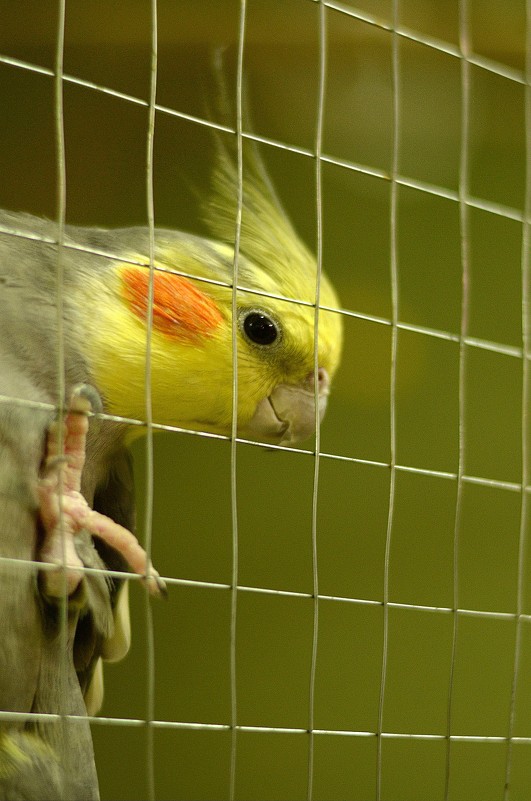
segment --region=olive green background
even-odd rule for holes
[[[377,729],[383,646],[384,557],[389,506],[391,326],[371,319],[345,317],[345,352],[321,435],[321,451],[346,459],[321,458],[318,489],[317,564],[320,599],[313,726],[326,731],[373,732]],[[314,459],[310,452],[278,452],[241,444],[236,451],[239,586],[294,592],[292,596],[238,590],[235,676],[238,725],[307,729],[314,615],[311,519]],[[377,171],[377,176],[323,163],[323,262],[347,310],[388,321],[392,317],[390,205],[393,128],[392,34],[330,8],[326,12],[328,56],[323,153]],[[402,471],[397,471],[389,562],[389,600],[403,605],[390,607],[383,723],[385,732],[446,735],[453,629],[456,478]],[[515,642],[521,492],[465,482],[456,558],[458,608],[509,614],[505,617],[459,614],[453,680],[451,733],[455,735],[508,736]],[[232,576],[231,459],[229,442],[176,433],[155,436],[153,551],[155,565],[167,577],[228,585]],[[146,106],[66,81],[64,91],[68,222],[105,226],[146,224]],[[156,721],[231,724],[230,589],[190,584],[171,586],[167,603],[153,603]],[[248,0],[244,60],[255,133],[311,151],[314,146],[318,90],[319,4],[308,0]],[[400,185],[397,216],[398,320],[458,335],[461,316],[461,238],[458,202]],[[462,112],[460,60],[401,36],[398,46],[399,174],[452,191],[458,190]],[[459,343],[404,329],[398,331],[396,386],[396,458],[399,465],[455,474],[459,463]],[[53,217],[57,210],[53,78],[0,61],[0,204]],[[150,3],[146,0],[66,0],[64,73],[146,101],[150,78]],[[522,359],[510,354],[465,347],[464,474],[519,484],[522,480]],[[158,104],[205,119],[206,98],[212,95],[211,51],[222,46],[233,64],[239,24],[238,0],[159,0]],[[521,211],[525,202],[525,142],[524,85],[471,65],[468,153],[470,195]],[[522,225],[509,218],[469,207],[466,235],[470,258],[468,335],[518,349],[522,346]],[[209,128],[161,111],[156,115],[154,180],[156,224],[202,232],[195,195],[206,192],[212,151]],[[157,799],[221,801],[229,797],[231,731],[167,727],[154,730],[154,770]],[[307,797],[309,734],[244,730],[237,733],[235,798],[248,801],[301,801]],[[370,801],[376,798],[376,737],[315,734],[313,795],[314,801]],[[436,801],[445,797],[446,740],[385,738],[382,747],[381,801]],[[148,737],[145,727],[95,724],[93,731],[103,799],[144,799],[147,792]],[[469,30],[473,51],[522,72],[525,65],[525,0],[469,0]],[[133,646],[125,662],[107,667],[104,717],[145,719],[149,652],[144,592],[132,584]],[[1,0],[0,53],[51,70],[55,57],[56,4],[34,0]],[[451,742],[449,798],[453,801],[502,800],[507,744],[496,740]],[[305,241],[316,247],[315,161],[306,155],[264,146],[262,152],[285,206]],[[400,25],[457,46],[459,33],[457,0],[398,0]],[[514,735],[531,738],[531,629],[524,619]],[[531,743],[514,743],[510,801],[531,799]],[[140,539],[144,528],[145,442],[135,443]],[[342,4],[391,22],[391,0],[361,0]],[[522,564],[524,613],[531,614],[528,552]]]

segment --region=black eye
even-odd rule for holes
[[[243,318],[243,329],[248,338],[254,343],[258,345],[271,345],[277,338],[279,334],[276,323],[263,313],[256,311],[251,311]]]

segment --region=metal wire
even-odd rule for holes
[[[445,801],[449,801],[452,756],[451,742],[453,715],[454,689],[460,616],[458,615],[460,586],[459,581],[459,554],[462,514],[466,444],[466,389],[467,345],[469,306],[469,274],[470,252],[469,208],[465,200],[468,195],[470,100],[470,64],[469,60],[470,46],[468,30],[468,0],[460,0],[459,15],[461,61],[461,122],[459,184],[460,204],[461,304],[461,324],[459,349],[458,446],[458,462],[453,542],[453,585],[452,589],[454,610],[452,624],[452,637],[447,707],[447,740],[444,795]]]
[[[527,164],[527,189],[525,207],[521,210],[469,195],[468,177],[470,65],[526,87],[527,143],[530,147],[529,50],[527,74],[471,52],[466,20],[467,0],[461,0],[460,45],[443,42],[398,24],[398,0],[393,1],[393,21],[386,21],[332,0],[309,0],[320,5],[320,77],[315,149],[306,149],[243,131],[241,104],[246,1],[240,1],[236,129],[156,104],[157,58],[157,3],[152,0],[152,66],[149,102],[62,72],[62,41],[58,39],[55,71],[5,55],[0,56],[0,65],[51,76],[61,90],[56,95],[57,124],[63,125],[61,97],[63,83],[72,83],[148,109],[146,184],[149,232],[149,260],[131,260],[132,264],[144,266],[150,271],[149,293],[152,301],[155,270],[170,272],[206,283],[231,287],[233,295],[233,360],[232,433],[230,437],[153,423],[151,405],[150,348],[152,309],[149,303],[146,366],[146,420],[134,420],[103,414],[96,417],[146,427],[146,551],[151,553],[153,498],[153,431],[160,430],[230,441],[231,455],[232,566],[231,583],[212,582],[166,576],[169,585],[231,592],[230,676],[231,694],[230,723],[195,722],[156,719],[154,701],[155,683],[153,626],[149,603],[147,607],[148,677],[146,718],[90,718],[92,724],[131,727],[147,726],[148,737],[146,754],[149,798],[155,799],[154,729],[231,731],[229,798],[236,798],[238,732],[304,734],[309,736],[307,798],[311,801],[314,795],[314,740],[321,735],[375,738],[377,743],[376,798],[381,800],[384,769],[382,742],[390,739],[446,741],[445,800],[449,801],[452,770],[451,745],[456,742],[507,743],[505,801],[509,800],[513,743],[531,744],[531,737],[515,737],[516,700],[521,668],[521,640],[531,617],[523,612],[524,563],[527,550],[526,519],[530,487],[528,470],[529,342],[529,221],[531,217],[529,158]],[[269,445],[237,437],[236,297],[238,290],[308,306],[314,304],[238,285],[238,264],[243,178],[242,148],[248,140],[316,159],[317,278],[315,312],[316,372],[319,313],[322,309],[391,329],[390,434],[390,461],[363,459],[347,454],[321,452],[318,418],[315,451]],[[239,179],[233,280],[231,284],[202,278],[155,264],[155,215],[153,191],[153,146],[156,114],[165,114],[236,135]],[[312,506],[312,592],[305,593],[279,588],[240,585],[238,562],[237,445],[298,452],[314,459]],[[320,304],[319,285],[322,257],[321,169],[323,162],[389,182],[391,202],[390,226],[392,318],[378,317],[353,309],[331,309]],[[390,172],[323,154],[322,132],[325,100],[326,20],[329,14],[343,14],[389,32],[392,37],[393,86],[393,158]],[[308,728],[239,724],[237,698],[237,600],[240,592],[308,599],[313,602],[313,628],[310,673]],[[379,467],[390,472],[389,503],[385,549],[383,595],[382,599],[335,596],[319,593],[317,526],[319,467],[323,459]],[[448,331],[416,325],[400,319],[397,230],[398,188],[403,186],[459,204],[461,239],[462,287],[460,331]],[[399,174],[400,89],[400,43],[408,40],[461,60],[462,118],[459,190],[455,191]],[[398,339],[400,330],[459,344],[459,455],[457,471],[444,471],[396,462],[396,394]],[[374,731],[315,728],[315,688],[319,639],[319,601],[382,607],[384,628],[378,722]],[[396,477],[399,472],[430,476],[456,483],[453,558],[453,605],[446,607],[392,602],[389,596],[389,574],[394,515]],[[411,733],[387,731],[384,724],[390,609],[416,609],[432,615],[451,615],[453,627],[446,730],[442,733]],[[518,568],[518,599],[515,613],[460,608],[458,558],[463,488],[469,483],[520,494],[521,505]],[[507,481],[466,474],[465,382],[467,350],[477,348],[522,361],[522,482]],[[468,336],[469,211],[472,207],[522,224],[522,346],[484,340]],[[466,616],[503,620],[517,628],[508,735],[453,734],[452,707],[459,623]],[[115,259],[117,255],[64,242],[66,176],[64,170],[64,132],[58,126],[58,236],[54,240],[0,227],[2,233],[33,239],[58,247],[58,277],[61,273],[61,251],[63,247]],[[0,712],[0,720],[56,720],[61,716]],[[55,407],[0,396],[0,404],[17,402],[27,407],[51,409]],[[130,581],[140,577],[111,570],[109,574]],[[23,560],[4,560],[16,568],[34,564]],[[58,311],[63,305],[58,289]],[[59,329],[58,341],[61,349],[62,333]],[[87,574],[101,571],[85,568]]]
[[[520,511],[516,619],[516,629],[513,670],[508,728],[509,737],[506,758],[504,801],[509,801],[510,795],[513,764],[513,737],[516,725],[517,697],[522,669],[523,617],[526,581],[526,561],[529,550],[528,509],[528,494],[525,489],[529,480],[529,429],[530,381],[529,360],[524,358],[522,364],[521,424],[522,474],[522,487]],[[531,212],[531,0],[526,1],[526,34],[527,42],[526,63],[527,83],[525,89],[526,171],[524,221],[522,225],[521,258],[522,286],[522,352],[528,354],[531,349],[529,291],[530,293],[529,260],[530,232],[528,219]]]
[[[230,645],[230,693],[231,715],[231,743],[229,785],[229,801],[234,801],[236,788],[238,712],[237,695],[237,626],[239,558],[237,478],[238,386],[238,331],[237,320],[238,294],[237,290],[243,202],[243,141],[242,134],[243,72],[246,14],[246,0],[240,0],[236,90],[236,133],[237,169],[237,197],[234,241],[233,280],[231,305],[232,319],[231,337],[233,381],[232,390],[232,415],[230,445],[231,531],[232,563],[231,588]]]
[[[66,164],[64,124],[63,87],[64,37],[66,9],[66,0],[60,0],[58,8],[58,18],[57,22],[54,79],[54,110],[56,165],[57,244],[56,249],[56,309],[57,343],[56,369],[57,377],[57,401],[58,405],[57,424],[58,454],[64,456],[64,425],[65,383],[64,292],[64,272],[63,249],[66,209]],[[66,729],[66,714],[68,694],[68,603],[66,561],[66,536],[62,503],[58,503],[58,521],[61,538],[61,558],[62,562],[61,591],[58,607],[60,652],[62,656],[58,669],[61,692],[61,715],[59,736],[62,754],[68,753],[64,743],[68,735]],[[63,473],[59,470],[57,487],[59,498],[63,495]],[[64,793],[66,778],[66,771],[62,781]]]
[[[392,125],[392,158],[390,192],[390,216],[389,227],[390,249],[390,272],[392,315],[392,327],[390,373],[390,478],[386,536],[385,543],[383,582],[383,618],[382,659],[378,710],[376,768],[376,800],[380,801],[382,795],[384,709],[385,709],[389,639],[389,590],[390,558],[395,506],[396,480],[396,400],[399,304],[397,219],[398,205],[398,185],[395,179],[399,167],[400,137],[400,65],[399,42],[396,30],[399,9],[398,0],[393,0],[392,61],[393,120]]]
[[[433,741],[446,741],[447,734],[425,733],[412,733],[383,731],[380,736],[375,731],[363,730],[348,730],[315,728],[312,733],[317,736],[328,735],[340,737],[353,737],[374,738],[378,736],[388,740]],[[181,721],[171,720],[152,720],[152,726],[158,730],[219,731],[231,731],[231,724],[221,723]],[[121,717],[68,715],[68,720],[82,724],[88,720],[91,725],[97,725],[121,728],[144,728],[146,724],[145,718],[127,718]],[[461,735],[457,734],[450,737],[452,742],[476,743],[514,743],[531,745],[531,737],[519,736],[512,737],[493,735]],[[61,720],[61,715],[50,713],[35,713],[7,712],[0,710],[0,720],[22,722],[29,720],[36,722],[52,722]],[[308,729],[295,727],[238,725],[236,731],[241,732],[276,734],[293,734],[308,735]]]
[[[158,50],[157,0],[151,0],[151,56],[150,89],[146,138],[146,203],[149,234],[149,274],[146,325],[146,345],[144,383],[146,423],[145,454],[145,468],[146,472],[144,529],[145,549],[148,560],[147,578],[149,579],[149,566],[151,562],[154,497],[153,409],[152,404],[152,347],[155,262],[155,220],[153,163],[156,111]],[[155,756],[153,720],[155,716],[155,641],[151,600],[150,595],[145,593],[146,653],[147,682],[146,687],[146,767],[147,793],[149,801],[155,801]]]
[[[313,610],[312,641],[310,669],[308,723],[309,733],[307,795],[308,801],[312,801],[314,792],[314,763],[315,759],[314,746],[315,691],[319,635],[319,581],[318,558],[318,508],[321,444],[319,402],[319,326],[321,281],[323,254],[322,159],[323,130],[326,89],[327,59],[327,43],[326,10],[324,2],[319,4],[319,43],[318,88],[315,141],[316,227],[316,260],[317,266],[315,288],[314,341],[314,393],[315,415],[315,449],[312,496],[311,539],[312,560]]]

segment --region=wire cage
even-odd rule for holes
[[[289,215],[338,290],[345,332],[344,354],[325,420],[314,440],[296,448],[273,448],[235,438],[158,428],[156,420],[146,419],[146,436],[134,446],[140,540],[145,537],[170,589],[167,604],[150,603],[135,582],[132,591],[133,646],[125,661],[105,667],[105,704],[92,726],[102,798],[275,801],[528,801],[531,791],[531,613],[529,535],[529,433],[530,3],[526,0],[451,0],[442,7],[434,0],[237,0],[100,2],[63,0],[53,5],[23,0],[2,4],[0,76],[2,104],[0,206],[85,225],[154,225],[202,233],[195,198],[208,190],[213,128],[246,146],[255,139]],[[205,99],[212,93],[211,53],[222,48],[235,66],[229,88],[237,109],[244,77],[254,122],[216,120]]]

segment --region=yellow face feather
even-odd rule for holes
[[[220,145],[206,221],[217,240],[164,230],[156,230],[151,349],[151,372],[153,413],[155,422],[230,434],[232,413],[233,357],[232,348],[232,276],[236,170],[225,150]],[[244,183],[243,208],[238,270],[237,317],[235,321],[237,342],[238,426],[243,433],[252,422],[261,402],[272,396],[278,386],[303,387],[306,394],[313,394],[315,307],[317,268],[314,258],[296,234],[272,190],[257,152],[253,149],[247,155],[247,179]],[[95,279],[90,290],[100,312],[92,330],[91,359],[94,374],[111,411],[126,417],[145,419],[146,312],[149,287],[149,269],[126,262],[115,262],[111,281]],[[342,339],[341,314],[320,308],[317,364],[327,378],[325,392],[339,364]],[[320,306],[338,308],[338,299],[325,274],[320,276]],[[131,252],[125,256],[132,261],[146,261],[146,253]],[[207,281],[171,274],[172,269]],[[267,297],[262,292],[286,298]],[[271,434],[272,442],[280,438]]]

